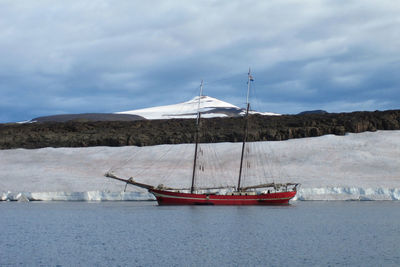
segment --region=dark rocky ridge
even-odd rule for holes
[[[191,143],[194,139],[194,119],[171,119],[167,120],[110,121],[93,121],[83,122],[79,121],[35,123],[27,124],[0,124],[0,149],[22,148],[67,147],[110,146],[119,146],[134,145],[141,146],[165,144]],[[366,131],[387,130],[400,130],[400,110],[390,110],[387,111],[341,113],[271,116],[251,115],[250,120],[249,141],[280,140],[295,138],[312,137],[330,134],[343,135],[347,132],[357,133]],[[202,120],[201,142],[237,142],[242,140],[243,120],[239,118],[215,118]]]
[[[298,115],[314,114],[327,114],[328,112],[324,110],[312,110],[308,111],[304,111],[297,114]]]
[[[136,115],[124,114],[102,113],[83,113],[81,114],[64,114],[38,117],[31,120],[35,122],[56,122],[79,121],[84,122],[91,121],[129,121],[142,120],[146,118]]]

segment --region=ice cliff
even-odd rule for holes
[[[189,144],[140,147],[131,146],[127,147],[54,148],[32,149],[13,149],[0,151],[0,201],[14,200],[27,201],[34,200],[113,201],[154,199],[146,192],[128,185],[125,193],[123,183],[105,178],[103,174],[110,170],[122,177],[133,177],[138,181],[154,185],[163,184],[170,186],[186,187],[190,184],[191,169],[193,157],[193,146]],[[253,184],[265,181],[286,182],[300,182],[301,186],[295,199],[300,200],[400,200],[400,131],[378,131],[340,136],[328,135],[320,137],[296,139],[286,141],[249,143],[249,163],[252,167],[245,172],[245,184]],[[219,143],[217,144],[201,144],[201,154],[199,161],[206,171],[199,173],[197,182],[201,186],[210,185],[215,186],[236,184],[241,143]]]

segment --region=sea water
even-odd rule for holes
[[[157,206],[156,202],[38,202],[32,203],[0,202],[0,266],[288,266],[326,266],[341,265],[364,266],[400,266],[400,202],[381,201],[377,202],[346,202],[342,201],[326,202],[295,202],[287,206]]]

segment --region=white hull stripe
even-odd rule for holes
[[[211,198],[213,199],[203,198],[188,197],[180,196],[174,196],[162,194],[154,192],[150,192],[153,194],[157,197],[169,198],[176,199],[198,200],[211,201],[256,201],[265,201],[282,200],[291,199],[291,197],[281,198],[262,198],[244,199],[219,199]]]

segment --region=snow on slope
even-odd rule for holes
[[[29,150],[24,149],[0,150],[0,200],[123,200],[153,199],[146,191],[129,186],[124,193],[124,183],[105,178],[103,174],[111,169],[116,174],[126,178],[133,176],[137,181],[157,185],[161,183],[170,186],[188,187],[190,182],[193,153],[193,145],[189,144],[165,145],[146,147],[101,147],[79,148],[49,148]],[[275,182],[300,182],[301,186],[297,196],[297,200],[400,200],[400,131],[379,131],[341,136],[326,136],[275,142],[258,142],[249,144],[257,153],[252,160],[261,162],[267,171],[259,165],[254,165],[253,174],[260,176],[273,177]],[[220,143],[218,144],[202,144],[203,155],[210,154],[211,158],[199,157],[199,161],[210,171],[198,175],[199,184],[217,185],[236,184],[241,143]],[[245,182],[252,184],[261,181],[250,174]]]
[[[161,119],[184,118],[195,118],[197,115],[198,103],[199,97],[196,97],[189,101],[177,104],[134,110],[119,112],[116,114],[125,114],[138,115],[143,117],[147,119]],[[202,113],[202,117],[208,118],[213,117],[219,117],[236,116],[243,115],[244,111],[240,108],[236,106],[209,96],[202,96],[200,100],[200,112]],[[265,115],[278,115],[280,114],[271,113],[251,112],[253,113],[257,113]]]

